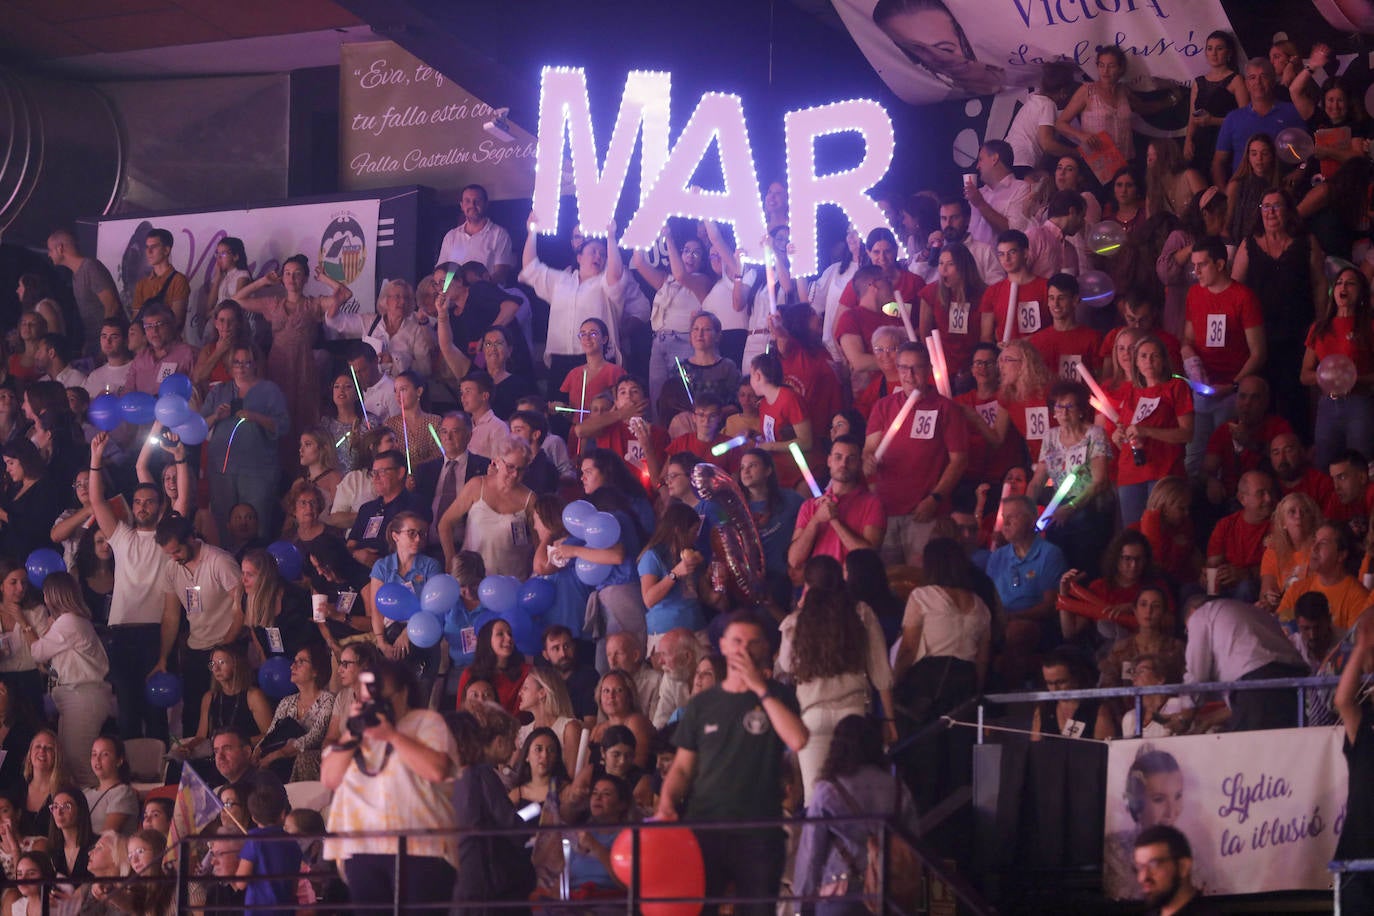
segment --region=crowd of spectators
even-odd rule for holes
[[[391,901],[395,839],[281,843],[280,833],[569,824],[573,841],[514,848],[463,837],[413,840],[402,894],[418,905],[557,894],[565,870],[578,897],[619,893],[608,850],[618,826],[636,819],[768,820],[788,812],[892,814],[908,825],[960,775],[958,761],[903,750],[899,793],[881,778],[882,751],[983,689],[1148,685],[1308,674],[1320,668],[1369,603],[1374,417],[1368,123],[1323,46],[1279,80],[1269,57],[1238,62],[1230,36],[1210,36],[1184,144],[1157,136],[1134,148],[1120,48],[1099,48],[1091,83],[1052,63],[1005,140],[987,140],[963,186],[881,195],[891,225],[847,236],[816,279],[790,274],[786,186],[766,188],[771,270],[742,257],[727,226],[673,219],[656,251],[625,255],[611,238],[573,236],[571,254],[529,232],[520,256],[474,185],[430,275],[385,284],[375,318],[346,308],[354,292],[299,254],[253,278],[240,239],[220,240],[212,273],[196,289],[171,265],[172,234],[146,233],[147,274],[121,302],[108,272],[61,229],[48,240],[59,283],[33,273],[19,282],[25,309],[0,361],[0,627],[0,858],[15,901],[32,899],[34,876],[59,876],[85,912],[167,910],[164,887],[123,889],[99,879],[159,872],[168,823],[165,798],[139,803],[124,742],[153,738],[168,753],[167,782],[188,766],[218,790],[225,811],[193,853],[205,905]],[[790,848],[781,830],[700,831],[708,895],[820,891],[867,856],[860,834],[806,830]],[[1154,736],[1295,724],[1291,696],[1246,692],[1224,702],[1158,697],[1136,711],[1116,702],[1048,702],[1024,711],[1029,738]],[[185,374],[207,438],[193,446],[159,423],[100,432],[84,416],[93,397],[158,390],[172,375]],[[388,586],[414,589],[445,572],[462,587],[436,646],[419,646],[378,597]],[[555,597],[537,620],[482,607],[487,575],[546,579]],[[617,543],[596,547],[569,533],[563,510],[582,497],[619,525]],[[729,471],[751,518],[727,517],[694,483],[703,461]],[[1277,157],[1274,136],[1293,125],[1320,132],[1312,159]],[[253,675],[274,657],[290,661],[290,692],[273,705]],[[183,699],[171,714],[144,696],[150,674],[179,673]],[[32,587],[24,560],[41,547],[60,551],[67,569]],[[1116,174],[1095,176],[1080,155],[1112,144],[1127,161]],[[759,534],[763,568],[750,578],[732,525]],[[323,786],[322,801],[287,804],[300,785]],[[284,575],[275,541],[305,560]],[[1333,383],[1333,356],[1356,367]],[[252,878],[301,871],[298,883]],[[1144,846],[1187,850],[1165,835]]]

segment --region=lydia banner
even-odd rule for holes
[[[304,288],[307,295],[327,295],[330,289],[312,276],[317,263],[332,278],[349,286],[355,298],[344,308],[375,312],[377,278],[376,273],[380,200],[372,198],[276,206],[251,209],[206,211],[136,218],[102,220],[98,223],[96,256],[114,274],[122,301],[128,306],[136,282],[149,271],[143,252],[146,236],[153,227],[166,229],[173,235],[172,265],[187,276],[192,289],[191,308],[203,301],[213,267],[215,246],[226,236],[243,240],[248,263],[243,265],[253,279],[278,268],[285,259],[300,252],[310,260],[312,275]],[[391,245],[392,228],[385,229],[383,245]]]
[[[1208,68],[1202,53],[1208,32],[1232,29],[1219,0],[831,0],[849,32],[878,75],[908,104],[925,104],[949,98],[993,95],[1037,84],[1040,62],[1061,58],[1073,59],[1092,76],[1096,45],[1120,44],[1131,61],[1126,80],[1136,90],[1155,89],[1155,78],[1184,85]]]
[[[1194,852],[1193,882],[1207,894],[1246,894],[1287,890],[1330,888],[1328,867],[1346,814],[1347,768],[1341,752],[1343,728],[1333,727],[1114,741],[1109,744],[1105,822],[1104,887],[1109,896],[1120,900],[1140,897],[1132,863],[1133,842],[1143,828],[1169,823],[1187,835]]]

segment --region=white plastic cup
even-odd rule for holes
[[[1217,567],[1207,567],[1206,572],[1207,596],[1216,596],[1219,592],[1218,582],[1220,569]]]
[[[312,608],[312,618],[315,623],[322,623],[326,621],[327,596],[320,594],[311,594]]]
[[[1367,590],[1374,589],[1374,572],[1372,572],[1363,574],[1362,579],[1362,584]]]

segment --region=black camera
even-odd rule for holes
[[[390,700],[375,694],[376,686],[375,675],[371,672],[364,672],[359,675],[359,681],[367,686],[368,698],[361,706],[357,715],[351,716],[346,720],[345,727],[354,738],[360,740],[365,730],[379,725],[383,718],[391,722],[395,722],[394,710]]]

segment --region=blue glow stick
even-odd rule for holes
[[[689,400],[689,405],[694,406],[694,401],[688,376],[679,357],[675,357],[675,362]]]
[[[1196,381],[1179,374],[1174,374],[1173,378],[1181,380],[1188,384],[1191,390],[1198,394],[1205,396],[1212,396],[1216,393],[1213,387],[1202,382]]]
[[[231,432],[226,448],[225,456],[222,468],[222,473],[226,473],[233,442],[240,427],[247,419],[241,416],[236,422]]]
[[[712,448],[711,452],[714,457],[718,457],[735,448],[742,446],[749,440],[747,435],[742,434],[725,441],[717,444]]]

